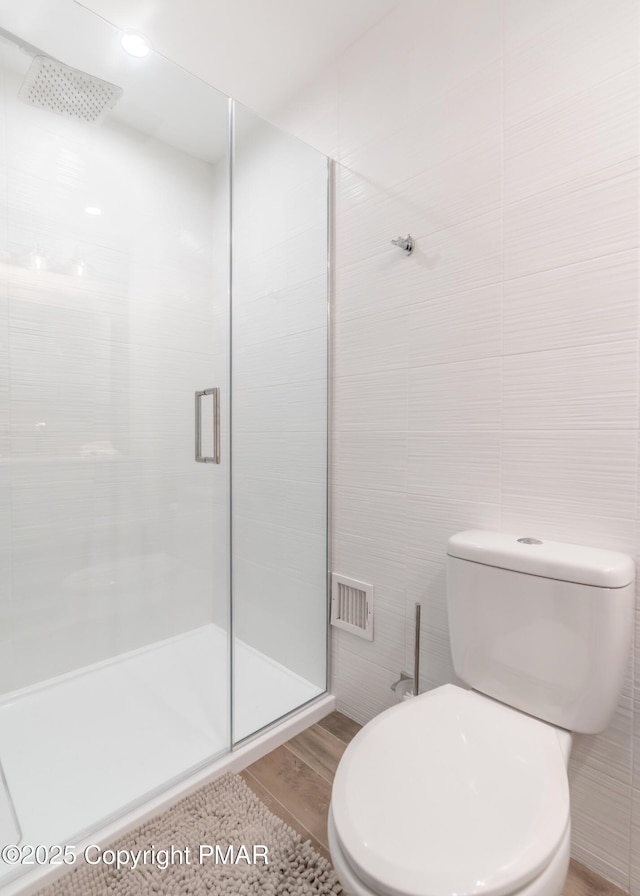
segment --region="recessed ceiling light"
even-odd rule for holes
[[[134,32],[125,32],[122,37],[121,43],[126,52],[137,58],[143,58],[147,56],[150,51],[150,46],[148,41],[141,35]]]
[[[88,214],[94,216],[98,216],[102,214],[102,210],[100,208],[93,206],[88,206],[83,210]]]

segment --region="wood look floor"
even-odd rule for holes
[[[330,860],[327,837],[327,818],[333,779],[337,765],[347,745],[361,726],[339,712],[334,712],[251,765],[240,774],[246,782],[270,809],[274,813],[295,829],[305,840],[309,839],[317,851]],[[563,896],[624,896],[624,891],[572,860]]]

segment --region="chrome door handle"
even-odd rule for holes
[[[218,386],[212,388],[195,392],[195,461],[201,463],[220,463],[220,390]],[[202,449],[201,398],[210,394],[213,398],[213,456],[202,456]]]

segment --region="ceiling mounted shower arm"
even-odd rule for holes
[[[55,59],[50,54],[24,40],[19,36],[1,27],[0,28],[0,39],[1,39],[16,46],[25,53],[33,57],[40,55],[45,55],[52,59]],[[60,61],[56,59],[55,61]]]
[[[395,240],[391,240],[391,243],[396,246],[397,246],[405,251],[407,255],[411,254],[415,246],[415,242],[412,236],[408,233],[407,237],[399,237]]]

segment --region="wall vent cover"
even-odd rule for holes
[[[331,624],[367,640],[373,640],[373,585],[354,580],[334,573],[332,577],[331,600]]]

